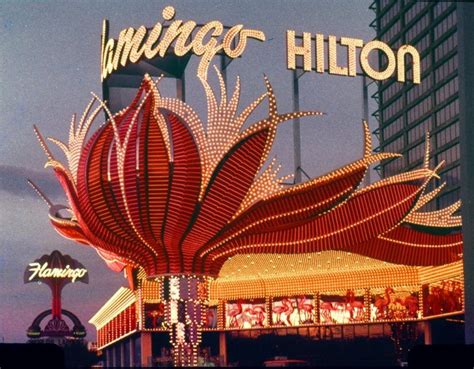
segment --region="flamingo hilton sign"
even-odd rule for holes
[[[67,144],[52,137],[47,139],[59,146],[67,159],[67,166],[56,159],[37,128],[35,132],[47,158],[46,167],[52,167],[68,199],[68,206],[48,202],[51,225],[64,237],[94,248],[111,269],[157,282],[156,295],[164,305],[164,322],[173,350],[175,366],[197,365],[205,309],[210,306],[212,281],[218,278],[225,263],[234,257],[277,254],[283,258],[310,253],[333,251],[356,253],[375,260],[413,267],[441,266],[460,261],[462,256],[461,218],[453,214],[459,207],[449,206],[440,213],[418,211],[439,194],[439,189],[424,193],[429,181],[436,177],[440,166],[430,169],[428,137],[423,167],[389,177],[362,188],[360,184],[371,164],[401,155],[387,152],[372,153],[370,128],[364,123],[364,157],[334,171],[288,188],[283,187],[276,162],[269,158],[279,124],[293,119],[324,115],[318,111],[280,112],[273,88],[268,78],[264,77],[265,92],[239,110],[241,86],[238,78],[232,92],[228,93],[226,81],[219,69],[215,68],[220,90],[219,99],[208,81],[208,68],[216,53],[234,59],[243,54],[249,40],[265,41],[265,32],[240,25],[225,28],[219,20],[200,25],[195,22],[175,19],[175,8],[168,6],[161,11],[164,21],[151,28],[123,29],[117,41],[108,37],[108,23],[104,21],[101,58],[102,80],[106,80],[114,70],[148,59],[192,53],[201,57],[197,72],[207,104],[207,120],[203,121],[195,110],[181,98],[167,97],[160,92],[159,83],[146,73],[135,97],[125,109],[113,115],[105,102],[95,95],[78,121],[73,114]],[[379,81],[395,74],[398,81],[405,82],[406,59],[410,60],[413,83],[419,83],[420,67],[418,52],[411,46],[403,44],[397,52],[378,40],[366,43],[356,38],[303,34],[288,30],[287,35],[287,68],[326,73],[354,77],[359,66],[363,73]],[[68,270],[47,270],[52,267],[78,267],[69,260],[45,267],[43,259],[29,269],[38,276],[69,276]],[[263,101],[268,101],[268,112],[262,120],[251,115]],[[107,121],[88,135],[100,110],[105,110]],[[382,66],[376,69],[369,64],[369,55],[376,49]],[[348,64],[339,65],[337,56],[345,48]],[[100,324],[102,344],[108,340],[108,331]],[[67,219],[59,213],[67,208],[72,216]],[[138,289],[132,277],[131,294]],[[252,278],[260,273],[258,269],[249,274]],[[130,321],[129,327],[136,327],[136,321]],[[44,200],[42,191],[33,186]]]
[[[224,32],[225,28],[220,21],[211,21],[201,26],[191,20],[186,21],[175,19],[176,11],[171,5],[162,10],[163,23],[158,22],[150,31],[143,25],[136,29],[130,27],[121,31],[118,40],[108,37],[108,22],[104,20],[102,34],[101,57],[101,79],[105,80],[113,71],[130,63],[137,63],[141,58],[150,59],[158,56],[163,58],[172,45],[174,54],[181,57],[190,52],[201,57],[197,75],[205,80],[210,62],[217,53],[222,52],[229,58],[237,58],[243,54],[250,39],[264,42],[266,38],[264,32],[260,30],[244,28],[242,24],[235,25]],[[396,52],[382,41],[374,40],[364,44],[362,39],[330,35],[326,38],[323,34],[317,34],[313,37],[309,32],[303,32],[302,36],[297,36],[295,30],[287,30],[287,69],[297,69],[297,56],[303,59],[303,70],[346,76],[355,76],[358,64],[364,74],[375,80],[386,80],[396,73],[397,82],[406,82],[406,65],[407,57],[411,58],[410,63],[413,67],[412,80],[414,84],[420,84],[420,57],[418,52],[412,45],[402,45]],[[369,56],[373,50],[379,50],[385,61],[382,68],[378,70],[369,64]],[[337,58],[338,52],[342,52],[346,49],[347,65],[338,65]],[[356,54],[360,48],[359,59]]]

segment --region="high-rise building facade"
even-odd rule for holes
[[[379,104],[379,109],[375,114],[380,123],[378,131],[381,151],[402,153],[403,157],[384,162],[380,165],[381,174],[385,177],[422,165],[425,151],[425,132],[430,131],[430,163],[432,168],[444,160],[445,164],[441,171],[437,185],[446,181],[446,186],[440,196],[427,205],[431,210],[445,207],[460,199],[460,178],[459,105],[457,10],[457,2],[422,2],[410,0],[375,0],[371,6],[377,16],[371,25],[376,29],[377,34],[376,38],[390,45],[394,50],[405,44],[414,45],[419,52],[421,61],[421,84],[400,83],[393,79],[383,81],[379,84],[378,91],[374,96]],[[381,68],[384,69],[384,60],[380,60]]]

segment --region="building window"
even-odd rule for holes
[[[390,104],[383,109],[383,122],[387,121],[396,114],[403,108],[403,96],[401,96],[398,98]]]
[[[422,31],[426,30],[429,24],[429,14],[427,13],[421,18],[412,26],[406,31],[406,42],[409,42],[419,35]]]
[[[380,10],[383,10],[391,1],[392,0],[380,0]]]
[[[408,163],[411,164],[423,158],[425,153],[425,144],[423,143],[421,143],[416,146],[408,151]]]
[[[436,134],[436,137],[437,147],[441,147],[449,143],[459,137],[459,121],[457,121],[446,128],[445,128]]]
[[[436,202],[434,199],[427,204],[422,207],[420,211],[421,212],[431,212],[437,210],[436,206]],[[433,180],[432,182],[429,183],[433,183]],[[427,191],[429,191],[428,188]]]
[[[429,3],[429,2],[420,1],[416,1],[405,13],[405,24],[407,24],[419,14]]]
[[[384,107],[383,116],[383,121],[384,123],[391,119],[392,117],[400,111],[402,101],[402,97],[400,97],[394,101],[385,108]]]
[[[421,59],[421,71],[423,71],[428,70],[431,66],[431,55],[429,52],[426,56]]]
[[[394,41],[392,45],[393,45],[392,48],[396,50],[397,50],[401,47],[403,43],[402,41],[402,37],[400,37],[395,40],[397,41]]]
[[[443,195],[439,197],[439,208],[441,209],[446,207],[456,202],[460,197],[460,190],[458,189]]]
[[[394,38],[394,36],[398,34],[400,32],[401,28],[401,24],[400,20],[398,20],[380,37],[382,41],[386,42],[387,43]]]
[[[410,124],[414,122],[418,119],[420,118],[432,109],[432,103],[431,96],[429,96],[423,100],[407,111],[408,124]]]
[[[393,160],[383,166],[384,177],[386,177],[394,175],[400,172],[403,168],[403,161],[402,157],[397,159]]]
[[[380,28],[384,28],[393,18],[398,16],[400,9],[400,3],[399,1],[395,1],[385,14],[381,17],[380,22]]]
[[[457,25],[456,13],[457,12],[453,11],[434,28],[434,39],[435,41],[439,39],[444,34],[445,34],[452,28]]]
[[[422,122],[409,130],[408,133],[408,142],[409,144],[413,143],[423,137],[425,137],[425,134],[433,129],[433,121],[431,116],[430,116]]]
[[[403,116],[401,116],[392,122],[387,126],[383,128],[383,139],[386,140],[402,130],[404,125],[403,122]]]
[[[422,78],[421,83],[417,85],[413,85],[407,92],[407,104],[411,104],[414,100],[421,96],[432,88],[433,84],[433,82],[432,84],[433,79],[431,74],[429,74]]]
[[[436,113],[436,122],[437,126],[439,126],[447,122],[456,117],[459,113],[459,101],[460,100],[456,99],[455,100],[448,104],[438,111]]]
[[[457,54],[452,57],[443,63],[442,65],[435,69],[435,79],[436,83],[438,83],[445,79],[445,78],[449,76],[455,71],[457,71],[458,65],[458,56]]]
[[[418,51],[420,55],[430,46],[430,33],[428,33],[418,41],[415,45],[415,47]]]
[[[440,1],[436,3],[433,9],[433,12],[435,17],[438,17],[445,11],[454,3],[450,1]]]
[[[440,88],[436,90],[435,94],[435,98],[436,104],[440,104],[444,101],[451,97],[453,95],[458,92],[458,78],[456,75],[456,77],[452,79]]]
[[[440,174],[440,182],[442,183],[446,182],[446,186],[449,187],[458,185],[460,182],[460,177],[461,175],[460,170],[460,166],[457,166],[447,171]]]
[[[382,91],[382,100],[384,103],[386,102],[394,96],[402,89],[403,85],[404,84],[398,83],[392,80],[392,83],[386,88]]]
[[[460,159],[460,148],[459,144],[456,144],[448,149],[443,151],[437,155],[437,159],[438,163],[445,161],[445,164],[448,165]]]
[[[435,48],[435,62],[437,62],[441,59],[446,55],[457,47],[457,32],[455,32],[445,40],[439,45]]]
[[[401,136],[388,144],[384,147],[384,151],[387,152],[391,152],[395,153],[396,152],[400,152],[403,148],[404,147],[403,136]]]

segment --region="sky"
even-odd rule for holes
[[[49,308],[51,296],[48,287],[34,283],[23,284],[23,274],[28,263],[56,249],[80,261],[89,270],[89,284],[76,283],[66,286],[63,292],[63,308],[74,312],[87,328],[89,340],[95,340],[95,328],[87,322],[119,287],[127,284],[122,274],[109,270],[91,247],[80,245],[59,236],[48,222],[48,208],[27,185],[26,178],[32,178],[55,203],[65,204],[65,198],[50,169],[44,169],[46,158],[33,133],[32,125],[36,124],[44,135],[66,140],[71,114],[81,114],[91,97],[90,92],[101,93],[100,74],[100,37],[103,18],[110,20],[110,36],[115,37],[126,27],[152,26],[162,21],[161,12],[166,5],[174,5],[177,18],[203,23],[216,19],[227,25],[243,24],[247,28],[261,29],[267,37],[267,42],[250,41],[242,57],[232,62],[228,70],[228,83],[232,89],[237,74],[241,77],[242,108],[264,92],[263,73],[267,75],[274,88],[280,112],[292,111],[292,73],[286,69],[286,30],[294,29],[298,35],[304,32],[330,34],[372,40],[375,35],[369,25],[375,14],[368,8],[371,2],[358,0],[332,1],[309,0],[301,1],[161,1],[2,1],[0,6],[0,164],[0,342],[25,342],[27,329],[37,314]],[[317,74],[312,72],[301,76],[300,83],[300,110],[320,110],[327,114],[323,117],[301,119],[302,169],[313,178],[362,157],[362,79]],[[272,152],[282,164],[282,174],[293,173],[293,142],[291,121],[280,126]],[[206,117],[204,96],[195,76],[198,59],[193,56],[186,72],[186,101],[195,107],[204,122]],[[163,95],[173,96],[175,92],[172,81],[164,81],[161,90]],[[372,130],[378,127],[373,119],[370,124]],[[94,127],[102,123],[102,115]],[[215,78],[210,68],[210,79]],[[62,158],[59,152],[55,152],[57,158]]]

